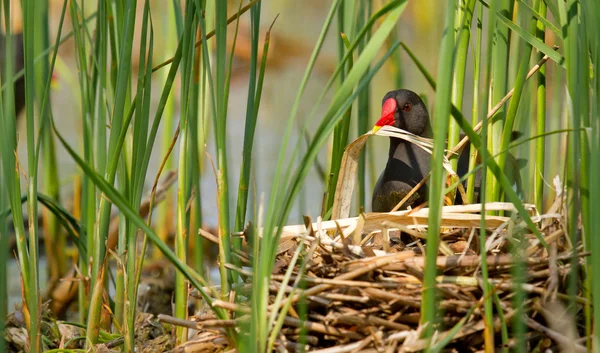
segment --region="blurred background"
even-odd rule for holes
[[[258,193],[268,192],[279,153],[283,130],[298,87],[315,42],[318,37],[330,3],[318,0],[296,1],[263,1],[261,21],[261,40],[274,19],[278,15],[272,34],[255,142],[253,175]],[[241,165],[249,64],[249,15],[241,17],[239,38],[237,42],[228,110],[228,123],[227,127],[230,176],[231,185],[236,185]],[[442,33],[444,8],[435,0],[409,2],[398,26],[397,37],[408,45],[432,73],[436,72],[440,39]],[[55,118],[72,146],[81,146],[81,132],[80,103],[74,42],[71,38],[60,47],[51,94]],[[404,52],[397,50],[402,64],[400,73],[391,62],[377,74],[371,86],[371,110],[369,118],[373,124],[379,117],[382,97],[391,90],[405,87],[432,99],[433,91]],[[329,32],[321,54],[302,100],[297,123],[300,128],[307,123],[308,131],[313,131],[319,120],[312,123],[307,119],[321,91],[337,64],[337,31],[333,28]],[[173,11],[171,2],[157,0],[151,1],[156,37],[155,51],[156,63],[173,57],[177,42],[172,22]],[[291,215],[290,222],[300,222],[303,213],[316,217],[315,211],[319,211],[324,190],[324,184],[316,169],[312,168],[299,201]],[[202,191],[204,222],[213,227],[217,223],[216,182],[212,169],[206,163],[203,168]],[[78,168],[59,143],[57,147],[61,189],[64,201],[67,205],[74,191],[69,188],[78,172]],[[387,138],[370,139],[374,149],[373,158],[368,159],[368,184],[374,184],[387,159]],[[147,187],[150,188],[161,161],[161,149],[155,148],[147,175]],[[51,0],[51,38],[56,35],[62,1]],[[178,119],[179,111],[179,92],[177,85],[173,92],[175,106],[171,113]],[[208,129],[207,153],[215,159],[213,135]],[[25,168],[27,162],[25,145],[22,139],[19,145],[19,157]],[[137,48],[134,42],[133,76],[137,77]],[[324,149],[318,159],[326,169],[328,151]],[[316,119],[329,105],[327,97],[322,106],[317,108]],[[25,136],[25,124],[23,119],[19,122],[20,136]],[[172,136],[174,129],[168,131],[161,127],[160,134]],[[240,4],[229,0],[229,8],[233,11]],[[64,33],[71,31],[69,18],[65,22]],[[374,8],[378,8],[385,2],[374,0]],[[88,6],[90,13],[97,7],[91,1]],[[165,70],[153,77],[160,81]],[[298,138],[299,127],[292,137],[292,142]],[[465,101],[470,101],[471,93],[467,91]],[[236,195],[232,192],[231,197],[234,206]],[[159,95],[155,94],[154,103],[158,102]],[[143,6],[137,6],[138,13],[143,10]],[[234,26],[229,26],[231,32],[233,37]],[[353,136],[357,137],[352,123]]]

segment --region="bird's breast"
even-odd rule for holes
[[[385,168],[380,176],[373,192],[372,206],[373,212],[388,212],[401,200],[426,176],[430,169],[431,156],[427,152],[416,146],[406,143],[401,143],[390,151],[389,158]],[[425,186],[419,190],[404,204],[404,208],[413,204],[422,202],[426,199],[427,191]]]

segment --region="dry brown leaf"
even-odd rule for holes
[[[347,146],[344,152],[342,159],[337,183],[335,193],[331,219],[335,220],[342,218],[346,218],[349,216],[356,174],[360,153],[366,142],[366,141],[371,134],[368,133],[361,136]]]

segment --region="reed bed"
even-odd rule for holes
[[[545,214],[540,214],[532,203],[524,205],[544,237],[545,245],[516,217],[485,215],[488,240],[484,245],[496,315],[492,328],[487,327],[483,315],[484,294],[482,289],[480,244],[477,235],[482,204],[442,207],[440,242],[441,254],[436,260],[439,313],[435,326],[436,333],[430,342],[421,338],[424,327],[421,317],[423,278],[426,260],[424,250],[429,208],[384,213],[369,213],[346,219],[313,222],[307,217],[305,225],[290,225],[283,228],[269,285],[269,313],[284,309],[287,314],[278,319],[278,334],[272,336],[274,348],[279,350],[329,352],[372,352],[381,351],[416,352],[425,349],[483,350],[482,332],[489,329],[496,338],[500,349],[512,349],[516,341],[509,338],[515,320],[523,320],[529,329],[525,343],[533,352],[544,349],[585,352],[584,339],[578,336],[577,327],[583,319],[570,315],[560,301],[569,298],[566,279],[572,270],[568,260],[575,254],[581,263],[590,255],[580,244],[571,244],[565,232],[565,201],[562,193]],[[248,334],[241,329],[251,318],[248,303],[243,299],[235,302],[216,299],[211,305],[229,311],[231,319],[220,319],[203,304],[186,320],[169,315],[145,313],[141,306],[136,318],[136,348],[146,352],[216,352],[235,348],[226,329],[234,328],[242,335]],[[253,255],[244,234],[239,234],[244,241],[241,249],[234,254],[241,266],[227,265],[243,279],[233,286],[230,297],[249,299],[254,280],[250,266]],[[57,310],[46,307],[44,323],[54,329],[45,336],[63,347],[76,347],[81,330],[76,324],[50,319]],[[25,346],[26,331],[20,327],[18,313],[13,313],[7,323],[7,338],[12,344]],[[106,335],[96,349],[103,352],[117,352],[124,342],[122,337]],[[516,287],[528,294],[519,319],[512,298]],[[176,345],[170,329],[175,326],[189,329],[189,337],[186,343]],[[485,205],[486,211],[517,212],[513,204],[496,202]],[[169,296],[174,289],[162,280],[151,296]],[[512,274],[515,266],[526,273],[525,281],[516,281]],[[218,242],[218,237],[203,229],[200,233],[208,242]],[[203,301],[197,290],[189,292],[191,301]],[[587,298],[577,296],[575,301],[580,308],[588,304]],[[220,291],[220,286],[201,288],[208,292]],[[166,179],[163,188],[172,182]],[[149,303],[157,305],[154,297]],[[515,253],[514,247],[524,250]],[[353,241],[359,233],[359,242]]]
[[[299,43],[281,34],[286,21],[264,10],[266,0],[80,1],[3,0],[0,5],[3,50],[0,79],[0,352],[157,351],[297,352],[446,351],[598,351],[600,306],[600,217],[600,184],[593,181],[600,169],[600,74],[600,6],[596,0],[502,0],[410,1],[333,0],[319,5],[322,13],[312,41]],[[404,135],[432,154],[431,170],[421,184],[428,183],[428,202],[403,211],[369,214],[369,197],[377,175],[378,154],[369,130],[380,111],[380,93],[401,88],[419,90],[432,118],[433,140]],[[514,189],[507,176],[508,151],[525,158],[522,189]],[[457,186],[463,200],[473,201],[476,172],[481,172],[480,200],[474,204],[448,205],[445,196]],[[272,70],[286,70],[289,57],[303,63],[298,79],[289,82],[273,79]],[[277,124],[270,167],[265,169],[264,124]],[[470,145],[469,173],[456,182],[456,153]],[[55,75],[69,88],[69,106],[50,99]],[[8,280],[18,276],[21,299],[18,308],[8,308]],[[285,104],[267,121],[264,101],[266,95]],[[61,117],[67,110],[75,115],[75,129],[66,129]],[[59,161],[67,159],[77,169],[66,177]],[[296,207],[304,218],[304,224],[290,225]],[[267,186],[257,186],[256,176],[267,169]],[[242,156],[238,175],[233,175],[233,155]],[[406,23],[412,27],[411,38],[397,27]],[[21,18],[23,34],[16,35],[13,25]],[[42,292],[41,274],[47,274],[47,292]],[[19,272],[8,273],[9,263],[16,262]],[[399,133],[383,128],[374,135]],[[236,139],[244,141],[238,149],[230,148]],[[243,87],[243,99],[231,99]],[[280,1],[283,9],[298,2]],[[323,55],[329,45],[334,58]],[[315,173],[318,183],[306,184]],[[18,135],[18,121],[26,131]],[[207,210],[216,215],[210,224]]]

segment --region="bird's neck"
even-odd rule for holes
[[[404,149],[411,148],[412,143],[402,139],[393,137],[390,137],[389,154],[389,159],[397,158],[394,156],[399,155],[400,151]],[[429,122],[428,122],[423,132],[419,135],[426,138],[433,138],[432,128]]]
[[[396,151],[402,148],[405,148],[406,146],[405,144],[410,143],[406,141],[398,138],[392,137],[390,137],[390,142],[389,149],[388,160],[390,160],[395,157],[396,153]]]

